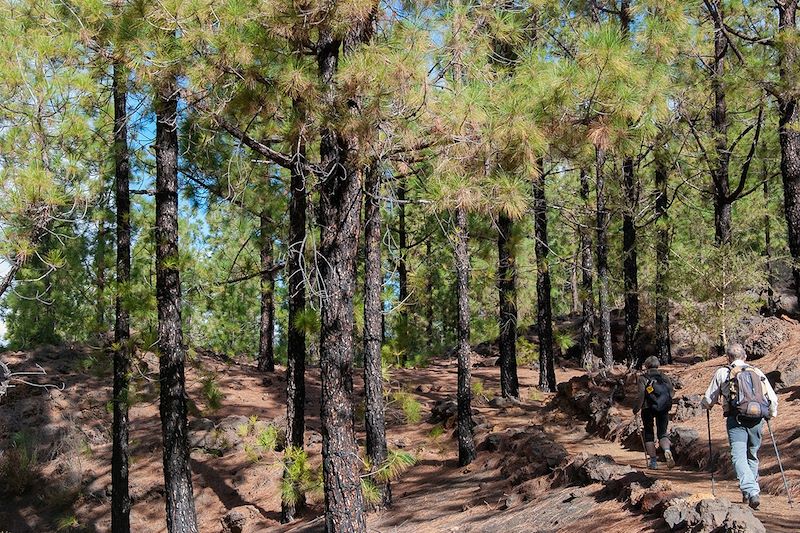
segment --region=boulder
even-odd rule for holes
[[[703,410],[701,406],[701,396],[696,394],[692,395],[688,395],[681,398],[676,402],[676,412],[673,418],[673,422],[682,422],[695,417],[700,414]]]
[[[776,390],[800,384],[800,358],[792,358],[779,362],[775,370],[766,374],[767,378]]]
[[[500,450],[502,442],[502,437],[498,434],[488,434],[485,439],[484,439],[478,444],[477,449],[479,451],[496,452]]]
[[[771,317],[755,324],[750,331],[743,344],[748,356],[748,360],[757,360],[769,354],[786,341],[789,337],[788,325],[785,320],[775,317]]]
[[[616,463],[612,457],[607,455],[590,455],[583,452],[576,457],[572,464],[574,471],[574,479],[580,483],[585,485],[598,482],[607,482],[616,478],[622,477],[636,471],[629,466]]]
[[[670,501],[662,516],[671,530],[684,530],[696,533],[726,532],[749,533],[765,533],[766,531],[762,523],[756,518],[748,507],[734,504],[725,499],[708,498],[697,501],[689,497],[674,499]]]
[[[723,524],[724,531],[730,533],[766,533],[766,529],[759,519],[755,517],[749,508],[742,506],[732,506]]]
[[[216,447],[217,443],[217,433],[215,429],[215,425],[213,421],[207,418],[194,418],[189,421],[188,428],[188,438],[190,447],[195,448],[208,449]]]
[[[512,401],[507,398],[500,396],[496,396],[491,399],[488,403],[490,407],[497,408],[504,408],[508,407],[512,405]]]
[[[251,505],[243,505],[232,509],[221,519],[222,525],[222,533],[244,533],[255,530],[257,521],[261,515],[257,508]]]
[[[447,423],[456,416],[458,408],[456,401],[451,399],[445,399],[441,400],[438,400],[431,409],[431,413],[429,418],[429,422],[434,424],[443,423],[447,426]]]
[[[518,485],[528,480],[547,475],[564,463],[568,456],[566,449],[560,444],[552,440],[543,430],[541,426],[532,425],[521,429],[513,429],[500,433],[489,434],[480,444],[482,450],[502,453],[501,473],[513,485]]]
[[[672,449],[676,455],[680,455],[689,450],[692,445],[699,440],[699,434],[697,430],[690,428],[678,426],[672,428],[669,437],[672,444]]]
[[[432,389],[431,385],[427,384],[422,384],[416,387],[416,391],[419,393],[425,394],[429,393],[433,390]]]
[[[475,362],[472,366],[477,368],[482,367],[494,367],[499,365],[499,358],[490,357],[488,358],[484,358]]]

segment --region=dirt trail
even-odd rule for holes
[[[505,503],[513,488],[498,466],[499,455],[481,451],[476,462],[464,469],[456,465],[456,447],[450,426],[438,437],[426,418],[436,401],[454,398],[457,370],[454,360],[437,360],[427,368],[393,370],[391,383],[411,393],[422,405],[423,422],[407,425],[395,408],[388,418],[389,447],[411,451],[419,461],[392,486],[396,504],[390,510],[369,514],[369,531],[417,533],[455,531],[566,531],[572,533],[664,531],[663,520],[633,512],[621,502],[604,497],[596,488],[567,487],[543,490],[534,499],[507,509]],[[83,494],[73,510],[78,523],[89,531],[109,532],[110,417],[105,407],[110,393],[110,378],[81,370],[86,351],[73,353],[54,348],[39,350],[34,354],[52,376],[65,380],[67,388],[53,399],[38,391],[17,390],[12,402],[0,406],[0,437],[12,431],[14,422],[21,420],[62,436],[70,427],[80,431],[87,448],[78,455]],[[259,516],[247,531],[305,532],[322,530],[322,502],[316,500],[297,523],[279,525],[280,454],[268,455],[254,461],[240,445],[220,456],[194,451],[192,457],[196,503],[202,532],[220,532],[222,516],[240,505],[254,505]],[[571,454],[583,452],[609,455],[618,462],[643,471],[644,455],[587,433],[583,422],[557,408],[553,396],[537,391],[538,374],[535,368],[520,367],[521,404],[497,408],[488,403],[500,390],[498,368],[490,364],[473,368],[473,379],[483,391],[475,400],[475,411],[493,426],[493,434],[538,424]],[[266,377],[249,364],[229,365],[207,356],[198,356],[187,370],[188,392],[199,410],[190,418],[209,417],[215,424],[232,417],[258,416],[260,420],[279,422],[284,414],[284,369]],[[136,406],[131,410],[133,455],[131,478],[135,503],[131,514],[134,531],[164,532],[163,493],[157,395],[143,385]],[[800,512],[789,509],[780,487],[775,484],[777,469],[769,440],[762,449],[763,471],[769,486],[758,515],[769,532],[800,531]],[[16,533],[55,531],[53,513],[35,496],[0,502],[0,528]],[[794,425],[800,412],[800,394],[793,388],[779,392],[782,406],[776,429],[790,480],[800,490],[800,439]],[[689,465],[670,470],[660,469],[648,475],[672,481],[676,489],[698,494],[710,494],[709,475]],[[320,453],[318,370],[308,370],[307,449],[315,462]],[[682,394],[701,392],[720,360],[690,365],[678,364],[666,370],[682,379]],[[214,371],[223,395],[220,409],[209,410],[202,396],[203,379]],[[766,371],[800,350],[800,327],[794,341],[758,363]],[[722,468],[717,485],[717,494],[736,502],[740,499],[735,480]],[[716,412],[712,423],[714,451],[722,453],[728,448],[721,418]],[[51,460],[43,465],[42,475],[54,480],[64,466],[63,461]],[[680,424],[698,430],[705,446],[705,417],[699,416]],[[580,370],[560,368],[556,372],[559,383],[581,374]],[[32,364],[32,354],[18,354],[5,357],[16,364]],[[357,375],[354,386],[358,400],[363,387]],[[630,416],[629,404],[620,405],[623,416]]]

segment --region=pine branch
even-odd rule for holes
[[[759,140],[763,116],[763,102],[760,107],[753,141],[752,143],[746,159],[742,166],[739,182],[735,190],[727,197],[731,201],[735,201],[742,193],[744,189],[752,160],[754,156],[757,144]]]

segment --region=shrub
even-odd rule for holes
[[[396,480],[405,471],[416,463],[416,458],[410,453],[398,450],[389,450],[387,458],[374,473],[375,478],[383,482]]]
[[[406,423],[411,424],[415,424],[420,422],[421,418],[422,405],[409,393],[404,391],[397,391],[392,394],[393,402],[399,403],[399,407],[402,411]]]
[[[211,410],[216,410],[220,408],[224,396],[220,388],[215,375],[213,374],[208,374],[201,379],[202,387],[202,391],[207,407]]]
[[[307,495],[312,494],[318,495],[322,493],[322,480],[320,472],[312,468],[309,463],[307,454],[302,448],[288,447],[284,454],[283,461],[284,473],[281,483],[281,497],[283,502],[294,506],[306,499]]]
[[[258,433],[256,440],[257,445],[263,450],[268,451],[274,451],[277,447],[279,435],[277,426],[270,425]]]
[[[21,495],[25,493],[39,481],[39,470],[38,453],[36,449],[37,444],[33,434],[26,430],[12,434],[10,447],[3,456],[3,460],[0,469],[3,487],[10,495]]]

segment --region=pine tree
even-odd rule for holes
[[[119,60],[112,65],[112,86],[114,109],[113,147],[115,168],[116,240],[116,282],[117,286],[114,339],[113,418],[112,437],[113,441],[112,460],[112,532],[117,533],[126,533],[130,531],[129,461],[129,434],[128,401],[132,349],[130,327],[130,317],[126,292],[130,286],[131,276],[131,226],[129,181],[130,177],[129,153],[127,134],[127,72]]]
[[[160,414],[162,426],[164,475],[165,481],[167,528],[170,533],[198,531],[193,495],[189,454],[186,397],[184,368],[185,356],[181,319],[181,295],[178,244],[178,103],[179,86],[176,72],[167,71],[158,73],[154,102],[156,121],[155,149],[156,153],[156,286],[158,305],[158,339],[160,395]],[[173,46],[178,34],[170,34],[165,37],[164,45]]]
[[[381,214],[379,197],[381,188],[380,170],[373,165],[366,169],[365,175],[364,254],[364,373],[366,450],[370,463],[373,467],[384,464],[388,455],[386,436],[385,411],[382,364],[382,335],[381,326],[383,314],[382,305],[382,284],[383,274],[381,264]],[[391,504],[391,491],[389,482],[382,483],[378,480],[377,485],[381,493],[380,505],[385,506]]]
[[[273,239],[272,228],[273,224],[268,212],[264,210],[259,216],[260,228],[259,240],[260,252],[260,265],[261,273],[260,277],[261,307],[259,338],[258,369],[265,372],[274,372],[275,368],[274,348],[275,308],[274,296],[275,292],[274,264],[273,259]]]

